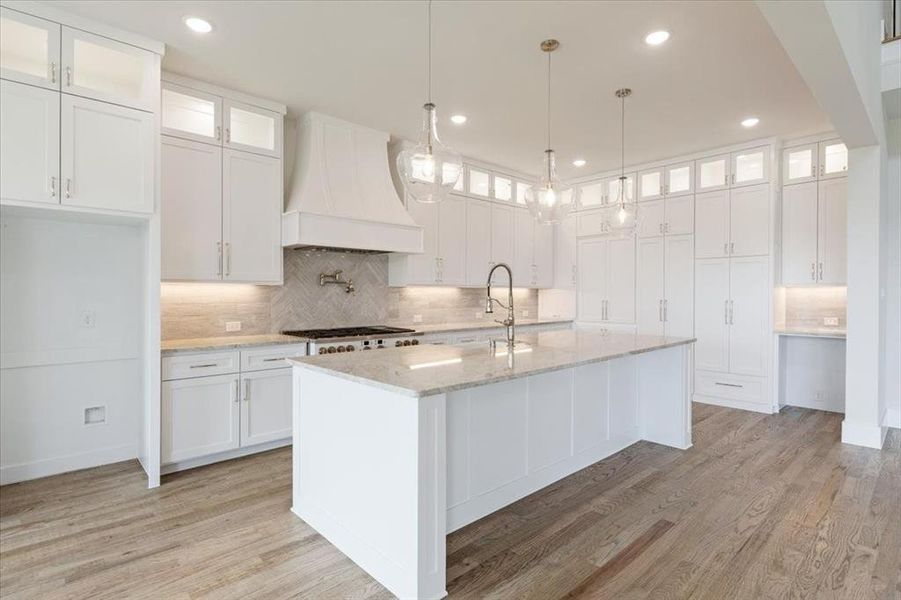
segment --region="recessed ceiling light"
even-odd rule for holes
[[[650,33],[646,36],[645,41],[648,45],[652,45],[654,46],[659,45],[665,42],[669,39],[670,35],[669,31],[662,30],[658,30]]]
[[[450,119],[453,123],[457,125],[461,125],[465,123],[467,121],[467,117],[465,115],[459,114],[455,114],[450,117]]]
[[[755,126],[759,123],[759,118],[755,117],[748,117],[741,121],[741,125],[746,128],[751,128]]]
[[[188,28],[197,33],[209,33],[213,28],[209,22],[201,18],[189,16],[184,18],[184,23]]]
[[[576,167],[582,167],[586,165],[586,160],[584,159],[577,159],[572,162],[572,164]]]

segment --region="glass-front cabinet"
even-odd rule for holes
[[[469,194],[485,198],[489,197],[490,187],[490,174],[486,171],[479,170],[474,168],[469,168],[468,189]]]
[[[783,149],[783,162],[782,166],[783,174],[783,183],[788,184],[799,183],[816,180],[817,176],[817,144],[815,143]]]
[[[732,186],[751,185],[768,181],[768,163],[769,153],[767,147],[762,147],[753,149],[732,153],[732,163],[731,167],[732,171],[731,182]]]
[[[606,185],[605,204],[611,204],[618,203],[620,199],[621,182],[619,174],[606,179]],[[625,175],[625,202],[633,202],[635,199],[635,187],[636,173],[629,173]]]
[[[690,162],[667,166],[665,170],[666,175],[665,192],[667,196],[676,196],[690,194],[694,192],[693,173],[693,163]]]
[[[696,191],[703,192],[727,188],[729,184],[730,156],[727,154],[700,159],[696,161]]]
[[[496,200],[505,201],[511,201],[513,198],[513,182],[510,178],[498,175],[494,175],[493,196]]]
[[[282,147],[282,117],[277,113],[251,105],[237,102],[232,100],[225,100],[223,104],[224,128],[224,143],[226,147],[274,156],[281,156]]]
[[[581,204],[583,208],[599,207],[605,204],[605,181],[596,181],[591,183],[587,183],[581,186],[580,192]]]
[[[839,140],[831,140],[819,143],[819,157],[820,171],[819,175],[821,179],[845,176],[847,174],[848,162],[848,154],[846,145]]]
[[[663,197],[664,193],[664,170],[660,168],[643,171],[638,174],[639,190],[639,200],[644,201],[657,199]]]
[[[217,96],[170,83],[164,81],[161,97],[162,108],[161,133],[177,137],[215,144],[221,142],[222,136],[221,118],[222,106],[222,99]]]
[[[49,21],[0,7],[0,78],[57,90],[60,86],[60,25]]]

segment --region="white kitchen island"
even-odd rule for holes
[[[426,345],[291,359],[294,369],[293,511],[398,597],[406,599],[445,597],[446,535],[642,439],[682,449],[691,446],[690,391],[693,339],[626,335],[576,329],[524,335],[511,354],[502,342],[494,350],[486,343],[461,346]]]

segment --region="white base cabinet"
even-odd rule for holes
[[[238,395],[239,377],[236,373],[163,382],[161,388],[161,408],[162,430],[161,460],[164,464],[177,462],[234,449],[239,446],[239,399]]]
[[[291,425],[292,418],[291,405],[292,379],[290,367],[271,370],[243,373],[241,377],[241,385],[242,397],[240,415],[241,433],[240,437],[242,445],[251,445],[289,438],[292,432]]]

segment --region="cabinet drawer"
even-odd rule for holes
[[[760,404],[765,404],[764,384],[765,380],[759,377],[736,375],[724,373],[701,371],[696,371],[695,382],[695,390],[697,394]]]
[[[221,352],[170,356],[162,358],[162,380],[168,380],[189,378],[212,375],[235,373],[239,372],[239,351]]]
[[[307,355],[306,344],[290,344],[243,350],[240,351],[241,372],[266,370],[282,368],[289,366],[284,359],[290,357]]]

